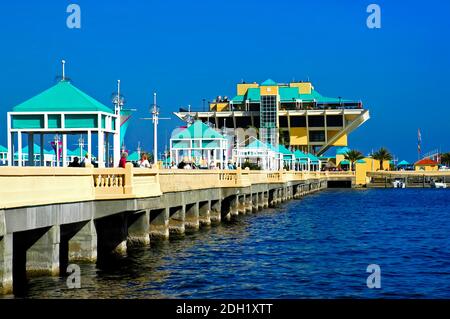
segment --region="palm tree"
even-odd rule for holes
[[[372,155],[373,159],[379,160],[380,162],[380,170],[384,170],[383,165],[383,161],[392,159],[392,155],[391,154],[388,150],[383,147],[382,147]]]
[[[443,153],[441,156],[441,163],[446,165],[449,166],[450,166],[450,152],[446,152],[448,153]]]
[[[360,151],[356,150],[349,150],[348,152],[344,154],[344,158],[349,161],[351,162],[351,167],[353,171],[354,169],[354,164],[355,162],[364,158],[363,154]]]

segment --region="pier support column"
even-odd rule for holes
[[[165,208],[162,209],[150,210],[150,234],[151,240],[164,240],[169,238],[169,210]]]
[[[268,208],[269,206],[269,191],[265,192],[263,194],[263,208]]]
[[[231,197],[230,204],[230,213],[232,217],[240,215],[239,214],[239,196],[237,195],[235,195]]]
[[[231,219],[231,198],[229,197],[227,198],[223,198],[225,199],[221,200],[221,209],[220,207],[221,215],[221,220],[225,220],[230,221]]]
[[[128,235],[127,218],[124,213],[121,213],[110,216],[101,218],[94,221],[97,234],[98,242],[97,240],[98,258],[101,259],[110,255],[122,255],[126,254],[127,248],[127,239]]]
[[[245,214],[246,212],[246,195],[240,195],[238,199],[238,210],[239,214]]]
[[[263,209],[264,207],[264,197],[262,192],[258,193],[258,209],[259,211]]]
[[[13,234],[5,234],[2,230],[1,218],[2,212],[0,212],[0,294],[9,294],[13,292]]]
[[[211,202],[209,201],[199,202],[199,222],[201,227],[208,226],[212,225],[211,224],[210,210]]]
[[[268,197],[269,203],[269,207],[273,207],[272,208],[276,206],[276,191],[274,190],[269,190],[268,195],[269,193],[269,199]]]
[[[252,211],[252,195],[250,194],[246,194],[245,197],[245,212],[247,213],[251,213]]]
[[[68,262],[74,262],[78,261],[95,262],[97,259],[97,233],[93,219],[84,224],[80,226],[79,230],[68,240]],[[61,239],[61,246],[63,243],[63,239]],[[63,234],[60,235],[63,237]]]
[[[59,264],[60,242],[60,227],[56,225],[46,229],[42,235],[26,252],[26,270],[28,274],[32,276],[45,275],[52,275],[54,276],[59,275]]]
[[[169,210],[169,230],[170,234],[179,235],[183,235],[185,232],[185,206],[178,206],[176,207],[171,207]]]
[[[199,217],[199,203],[198,202],[191,204],[187,204],[185,210],[185,220],[184,224],[186,230],[197,230],[200,228]]]
[[[255,193],[251,195],[252,197],[252,213],[256,213],[258,210],[258,193]]]
[[[219,200],[211,200],[210,209],[210,215],[211,225],[216,225],[220,223],[221,221],[221,201]]]
[[[282,189],[277,189],[277,203],[279,204],[283,202],[283,194]]]
[[[146,246],[150,245],[150,224],[149,226],[150,221],[149,210],[144,210],[132,214],[128,216],[127,223],[128,227],[127,246],[133,247]]]

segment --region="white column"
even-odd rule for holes
[[[28,133],[28,166],[35,166],[34,151],[34,142],[33,133]]]
[[[101,168],[105,167],[104,162],[104,134],[102,130],[98,130],[98,152],[97,159],[98,167]]]
[[[22,166],[23,162],[22,164],[22,132],[20,131],[18,131],[18,162],[18,166]]]
[[[9,113],[7,115],[7,129],[8,135],[7,133],[8,153],[7,158],[8,166],[13,166],[13,160],[14,155],[13,148],[13,142],[11,128],[11,117]]]
[[[89,159],[90,160],[92,161],[92,134],[90,130],[88,131],[87,132],[87,151]]]
[[[120,133],[115,133],[113,136],[113,165],[114,167],[118,167],[120,159]]]
[[[68,135],[64,134],[62,136],[62,167],[66,167],[67,165],[67,136]]]
[[[44,155],[45,157],[44,150],[44,135],[42,132],[40,135],[40,166],[45,166]]]

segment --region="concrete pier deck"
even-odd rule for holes
[[[328,182],[344,181],[353,186],[356,176],[351,172],[316,172],[225,170],[157,170],[132,168],[130,163],[125,169],[14,167],[0,167],[0,266],[0,294],[12,293],[16,283],[23,283],[29,276],[65,274],[67,264],[78,262],[95,262],[111,254],[124,254],[131,246],[149,246],[153,240],[167,239],[171,236],[182,236],[185,232],[197,230],[201,227],[208,227],[242,214],[255,213],[267,207],[273,207],[285,201],[298,198],[327,187]]]

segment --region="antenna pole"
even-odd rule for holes
[[[157,149],[157,135],[158,117],[158,113],[156,101],[157,95],[155,91],[153,95],[154,99],[152,114],[154,127],[154,142],[153,159],[154,165],[157,165],[157,156],[158,158]]]
[[[65,65],[66,61],[64,60],[61,61],[62,65],[62,79],[64,82],[65,78]]]

